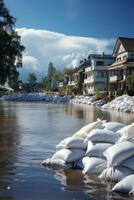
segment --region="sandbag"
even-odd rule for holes
[[[85,126],[75,133],[73,136],[76,137],[86,138],[89,132],[94,129],[97,128],[102,128],[103,120],[102,122],[99,118],[98,120]]]
[[[130,169],[134,171],[134,156],[130,157],[122,162],[122,164],[121,162],[122,166],[128,167]]]
[[[73,164],[71,163],[66,163],[64,160],[60,159],[54,159],[50,158],[45,160],[42,162],[42,165],[47,167],[54,168],[63,168],[64,169],[73,168]]]
[[[93,157],[97,157],[104,158],[105,156],[103,154],[104,151],[112,145],[111,143],[98,143],[94,144],[90,141],[88,141],[88,143],[87,150],[85,155],[88,156]]]
[[[113,131],[101,129],[95,129],[91,131],[85,140],[86,143],[88,140],[89,140],[93,142],[94,143],[100,143],[98,142],[107,143],[113,143],[113,144],[119,140],[119,135],[113,132]]]
[[[127,193],[131,192],[134,187],[134,174],[133,174],[131,175],[130,175],[124,178],[113,187],[112,191],[115,192],[123,193]]]
[[[134,123],[133,123],[129,125],[128,125],[117,131],[117,132],[120,136],[124,136],[128,139],[134,137]]]
[[[119,130],[125,126],[123,123],[115,122],[107,122],[103,123],[103,128],[109,130],[114,131],[115,132]]]
[[[73,162],[74,162],[81,159],[85,154],[85,150],[79,149],[61,149],[57,151],[52,157],[52,159],[56,159],[60,160],[59,159],[63,160],[68,163]]]
[[[105,159],[94,157],[84,157],[82,160],[83,165],[84,167],[82,172],[85,174],[86,173],[100,173],[106,168],[106,164]]]
[[[73,148],[82,149],[86,149],[87,147],[87,145],[84,141],[84,139],[76,137],[69,137],[65,139],[60,142],[56,147],[57,150],[64,148]]]
[[[99,177],[104,180],[106,181],[110,181],[117,182],[121,180],[125,177],[129,175],[133,174],[133,171],[126,167],[121,166],[117,166],[115,167],[107,168],[103,170],[103,171]]]
[[[107,163],[109,167],[111,167],[117,165],[118,165],[126,159],[132,156],[134,156],[134,144],[130,142],[127,141],[127,142],[118,143],[114,145],[113,145],[107,149],[104,153],[104,154],[107,159]]]

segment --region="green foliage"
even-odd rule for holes
[[[14,29],[15,22],[15,18],[10,15],[8,9],[7,9],[3,0],[0,0],[0,83],[3,84],[8,80],[11,85],[14,85],[14,82],[17,82],[19,75],[18,71],[17,70],[18,67],[22,67],[22,52],[24,49],[24,45],[23,47],[20,43],[20,37],[16,31]]]
[[[95,91],[96,100],[97,99],[99,99],[101,97],[100,90],[98,86],[96,86]]]

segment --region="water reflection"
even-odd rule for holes
[[[6,195],[8,194],[8,190],[12,187],[13,177],[15,174],[16,166],[15,168],[15,163],[17,159],[17,154],[19,141],[18,128],[17,123],[17,119],[15,113],[16,112],[13,112],[12,106],[9,104],[4,104],[4,106],[1,102],[0,107],[0,189],[4,191],[1,193],[0,199],[4,200],[5,199],[13,199],[10,195]]]
[[[57,170],[52,172],[42,168],[40,164],[42,160],[49,157],[54,153],[56,144],[60,142],[63,139],[70,136],[80,128],[86,124],[100,118],[106,119],[108,121],[120,121],[128,124],[133,121],[134,117],[130,114],[115,112],[102,111],[98,108],[96,108],[86,105],[57,105],[40,103],[8,102],[0,102],[0,176],[0,200],[15,199],[24,200],[22,199],[35,200],[49,199],[53,200],[60,199],[80,200],[103,199],[121,199],[126,198],[109,193],[110,191],[110,186],[104,183],[102,183],[94,176],[83,175],[80,170]]]
[[[129,200],[133,197],[128,197],[128,195],[123,194],[119,194],[113,193],[111,192],[114,185],[114,183],[110,183],[108,182],[106,183],[101,181],[97,176],[92,174],[93,175],[82,174],[82,171],[80,170],[68,169],[65,169],[61,170],[57,170],[53,171],[55,172],[54,178],[55,176],[56,180],[60,181],[61,185],[61,189],[65,191],[82,191],[87,195],[89,196],[89,199],[93,199],[100,200],[100,199],[105,200],[103,199],[112,200]]]
[[[129,123],[134,122],[134,114],[127,113],[115,111],[102,110],[99,108],[92,106],[80,104],[70,104],[67,110],[66,111],[69,115],[73,115],[78,118],[83,119],[88,123],[88,122],[92,122],[96,120],[97,120],[97,118],[103,119],[108,121],[112,121],[121,122],[127,124],[131,124]]]
[[[81,172],[80,170],[75,170],[75,171],[72,169],[65,169],[63,170],[59,170],[55,171],[55,178],[61,182],[62,186],[66,186],[64,188],[64,190],[81,190],[82,188],[82,186],[83,188],[85,184],[84,183],[84,176]]]

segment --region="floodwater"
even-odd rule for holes
[[[111,189],[112,185],[107,183],[103,183],[95,176],[83,175],[80,170],[52,170],[42,167],[40,163],[46,158],[50,157],[55,151],[55,146],[63,139],[71,135],[81,127],[89,122],[95,121],[98,118],[102,118],[111,121],[119,121],[128,124],[134,120],[134,115],[116,112],[101,111],[100,109],[85,105],[67,105],[49,104],[39,103],[5,102],[0,101],[0,106],[0,200],[85,200],[100,199],[104,200],[106,199],[110,200],[114,199],[123,200],[127,200],[132,199],[126,195],[122,196],[111,193]]]

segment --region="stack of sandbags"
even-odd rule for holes
[[[42,164],[48,166],[54,167],[69,168],[73,168],[73,163],[81,159],[85,154],[87,146],[85,142],[84,144],[84,139],[76,137],[68,137],[59,143],[56,147],[57,150],[51,158],[49,159],[44,160]]]
[[[103,156],[103,152],[107,149],[117,141],[118,141],[119,137],[119,135],[114,133],[114,132],[109,130],[103,129],[95,129],[91,131],[85,140],[86,143],[88,143],[87,148],[87,150],[85,156],[87,156],[82,159],[83,167],[83,173],[101,173],[106,167],[106,159],[104,155]]]
[[[134,151],[134,144],[131,142],[127,141],[125,142],[117,143],[108,148],[104,153],[105,156],[107,160],[107,168],[101,173],[100,178],[101,178],[108,181],[113,181],[117,182],[121,180],[125,177],[129,175],[134,173],[134,169],[132,165],[132,168],[131,165],[129,166],[133,161]]]
[[[61,141],[56,147],[56,153],[49,159],[44,160],[42,163],[43,165],[47,166],[67,168],[71,168],[75,165],[76,167],[76,162],[80,161],[84,156],[87,148],[87,143],[85,140],[89,132],[96,128],[102,128],[103,120],[102,122],[99,118],[97,121],[89,124],[85,126],[78,131],[71,137],[69,137]]]
[[[125,95],[120,96],[115,98],[115,99],[108,103],[103,105],[101,108],[104,109],[109,109],[113,110],[122,111],[130,113],[130,112],[134,112],[134,97],[129,96],[125,94]]]

